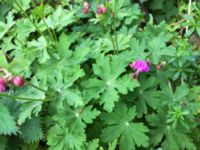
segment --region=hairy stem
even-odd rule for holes
[[[117,36],[116,29],[116,17],[115,17],[117,10],[117,4],[116,6],[117,0],[115,0],[115,7],[114,5],[115,9],[114,22],[114,34],[115,38],[116,50],[118,54],[119,49]]]
[[[26,80],[26,84],[33,87],[34,88],[45,93],[46,93],[46,91],[35,85],[34,85],[31,83],[27,81]]]
[[[189,0],[188,9],[188,15],[190,15],[191,11],[191,6],[192,0]],[[188,31],[188,25],[186,28],[186,34]],[[186,21],[189,22],[189,20]]]
[[[49,99],[35,99],[22,97],[14,96],[0,93],[0,97],[5,97],[18,100],[29,101],[43,101],[41,102],[52,101]]]

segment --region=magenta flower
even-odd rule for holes
[[[138,80],[139,73],[143,72],[147,72],[151,69],[150,68],[147,62],[143,60],[136,60],[138,61],[134,61],[134,62],[130,64],[130,67],[134,69],[135,71],[133,77],[136,77]]]

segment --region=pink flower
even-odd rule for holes
[[[138,78],[139,74],[139,73],[143,72],[147,72],[151,69],[150,68],[147,62],[143,60],[136,60],[138,61],[134,61],[134,62],[130,64],[130,67],[134,69],[135,71],[133,76],[137,78]]]

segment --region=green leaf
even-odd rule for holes
[[[133,94],[131,94],[132,99],[129,100],[132,101],[136,102],[136,104],[138,115],[140,118],[143,114],[147,114],[148,110],[148,106],[149,106],[154,109],[158,108],[160,100],[160,93],[157,89],[157,85],[156,78],[152,77],[148,78],[143,77],[142,79],[141,77],[140,84],[141,86],[138,88],[136,90]]]
[[[36,32],[34,31],[36,30],[34,26],[30,21],[29,19],[25,18],[24,18],[20,20],[16,23],[16,27],[15,31],[17,32],[17,38],[21,40],[19,41],[23,41],[25,42],[30,35],[30,33]]]
[[[105,88],[104,85],[104,83],[100,80],[95,78],[91,78],[87,80],[82,82],[81,84],[84,88],[85,90],[83,92],[83,97],[86,101],[87,102],[94,98],[96,99],[99,98],[99,94],[103,92]]]
[[[7,60],[5,56],[1,50],[0,52],[0,66],[2,67],[6,67],[8,64]]]
[[[25,102],[27,103],[23,103],[20,107],[20,113],[18,117],[17,123],[20,125],[24,123],[26,120],[27,119],[29,118],[30,119],[33,113],[35,116],[39,116],[38,115],[42,108],[42,102]]]
[[[147,147],[148,145],[149,138],[148,137],[146,134],[148,132],[148,128],[141,123],[133,123],[132,121],[135,117],[137,115],[135,106],[128,109],[126,105],[123,103],[118,103],[112,113],[104,113],[101,117],[101,118],[108,126],[102,130],[102,132],[101,139],[105,142],[110,142],[116,139],[119,139],[119,146],[120,150],[124,150],[124,149],[128,150],[132,150],[136,148],[136,146],[141,147]]]
[[[166,109],[161,109],[158,114],[152,114],[147,116],[146,119],[149,123],[152,128],[154,128],[150,131],[151,139],[150,137],[151,142],[153,145],[157,145],[161,142],[162,147],[165,149],[180,150],[184,149],[191,150],[189,149],[194,150],[196,149],[192,139],[188,136],[188,130],[187,130],[179,125],[176,129],[172,128],[173,127],[169,124],[167,124],[167,113]],[[183,122],[187,122],[186,120]],[[192,124],[191,126],[193,126]]]
[[[148,40],[148,48],[152,54],[152,61],[156,64],[158,63],[161,58],[162,55],[173,56],[175,53],[175,48],[171,46],[166,46],[166,42],[167,42],[173,37],[169,34],[166,35],[166,34],[162,32],[162,33],[158,34],[160,35],[156,37],[151,38],[153,39]]]
[[[63,109],[58,109],[58,113],[57,114],[53,116],[53,120],[57,123],[49,130],[47,138],[48,142],[47,142],[51,149],[54,150],[67,148],[66,149],[78,150],[82,150],[83,143],[86,139],[85,132],[86,124],[89,124],[93,122],[92,120],[96,118],[100,113],[97,109],[92,109],[92,106],[88,106],[84,108],[76,108],[75,110],[71,109],[67,104]]]
[[[30,9],[30,0],[18,0],[16,4],[16,2],[13,2],[14,9],[15,7],[18,11],[22,10],[20,8],[21,6],[25,12],[29,7]],[[18,4],[19,4],[19,5],[18,6]],[[20,7],[19,6],[20,4]]]
[[[186,96],[189,94],[189,89],[187,85],[188,84],[183,84],[177,87],[175,92],[174,95],[174,99],[177,100],[181,100]]]
[[[35,55],[34,57],[39,59],[37,60],[41,63],[43,63],[46,62],[49,58],[50,60],[50,57],[47,50],[47,42],[43,36],[39,38],[38,38],[37,42],[36,40],[34,40],[30,42],[29,42],[28,46],[30,47],[32,51],[37,51],[32,55],[36,54]]]
[[[43,102],[41,101],[25,101],[21,103],[20,107],[20,111],[17,122],[18,122],[19,126],[20,125],[25,122],[25,120],[29,118],[29,119],[33,116],[38,116],[39,112],[42,110],[42,106]],[[18,89],[15,93],[15,95],[18,96],[26,98],[41,99],[45,99],[45,93],[39,90],[34,88],[35,87],[25,87]],[[36,78],[33,77],[31,83],[39,87],[39,84]]]
[[[94,108],[93,110],[92,107],[93,106],[86,106],[88,107],[84,108],[83,112],[80,114],[82,115],[80,115],[84,122],[88,124],[93,123],[93,119],[94,119],[98,116],[100,115],[100,111],[98,111],[98,110]]]
[[[76,19],[74,15],[76,11],[75,9],[69,10],[70,9],[65,9],[61,6],[58,6],[53,12],[52,14],[47,17],[46,18],[45,20],[49,28],[56,29],[56,31],[60,31],[61,30],[68,25],[76,21]],[[41,23],[40,21],[39,26],[43,26],[45,27],[44,23],[41,19]]]
[[[69,48],[73,42],[76,42],[74,41],[78,38],[78,34],[74,32],[75,33],[73,33],[69,35],[64,34],[66,33],[62,33],[59,38],[59,40],[56,44],[56,49],[58,52],[61,58],[64,58],[62,57],[66,58],[70,57],[72,54],[73,53],[69,51]]]
[[[109,143],[109,145],[108,150],[115,150],[117,146],[117,140],[115,140],[111,143]]]
[[[0,124],[0,134],[7,135],[16,134],[17,130],[18,132],[18,126],[17,128],[16,123],[13,117],[13,115],[12,117],[7,107],[1,104],[0,105],[0,121],[1,119]]]
[[[63,89],[62,96],[61,94],[63,101],[66,100],[67,100],[67,103],[72,106],[77,107],[79,107],[83,105],[83,103],[84,105],[83,100],[81,96],[80,91],[73,89],[66,88],[68,89],[64,90],[66,89]]]
[[[190,137],[183,133],[171,130],[172,131],[169,131],[164,142],[163,142],[162,146],[164,149],[177,150],[183,150],[181,149],[190,150],[196,150],[196,147],[192,141],[192,139]]]
[[[131,78],[127,75],[120,76],[125,70],[125,69],[127,65],[127,61],[125,60],[124,59],[123,55],[121,56],[106,57],[102,55],[97,59],[97,64],[93,64],[93,68],[94,74],[101,78],[101,80],[95,79],[90,79],[83,84],[87,86],[87,88],[85,93],[90,93],[94,95],[89,95],[90,98],[95,97],[102,93],[101,97],[100,98],[100,104],[103,104],[104,109],[107,111],[111,112],[114,106],[114,103],[118,101],[119,99],[119,94],[127,94],[128,91],[132,91],[135,87],[139,86],[139,83],[135,80],[131,80]],[[96,81],[96,83],[91,83],[91,81]],[[88,81],[89,87],[87,84]],[[90,90],[91,88],[92,92]],[[98,91],[97,92],[97,93],[94,92]]]
[[[84,150],[97,150],[99,146],[99,139],[95,139],[91,141],[87,144],[87,148]]]
[[[39,118],[34,117],[34,118],[26,120],[25,123],[22,124],[20,128],[21,133],[20,136],[26,143],[31,143],[36,142],[41,140],[43,136],[40,120]]]
[[[84,134],[75,134],[71,132],[70,131],[69,129],[59,124],[57,124],[51,128],[48,133],[47,139],[47,143],[49,146],[49,150],[62,150],[66,149],[77,150],[81,150],[82,142],[85,141],[85,137]]]
[[[11,12],[9,12],[6,18],[7,23],[6,21],[6,23],[0,21],[0,39],[2,39],[2,38],[9,30],[15,23],[13,13]]]

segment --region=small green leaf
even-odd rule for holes
[[[98,116],[100,115],[100,111],[98,111],[98,110],[94,108],[93,110],[92,107],[93,106],[86,106],[88,107],[84,108],[83,112],[81,113],[81,117],[85,123],[86,121],[87,124],[92,123],[93,123],[93,119],[94,119]]]
[[[5,56],[1,50],[0,53],[0,67],[6,67],[8,64],[7,60]]]

